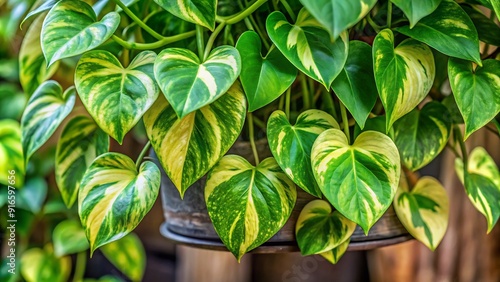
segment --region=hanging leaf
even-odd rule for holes
[[[55,227],[52,235],[54,247],[54,254],[58,257],[74,254],[85,251],[89,248],[89,244],[85,234],[85,232],[80,222],[77,220],[68,219],[61,222]]]
[[[340,128],[336,120],[331,116],[325,112],[318,110],[308,110],[298,116],[295,125],[291,125],[283,111],[275,111],[268,120],[267,135],[270,149],[281,168],[297,185],[310,194],[320,198],[322,195],[314,177],[311,167],[311,150],[314,142],[319,134],[328,129],[335,128]]]
[[[57,145],[55,171],[56,181],[63,200],[66,206],[70,208],[76,200],[82,178],[86,170],[96,157],[108,151],[109,145],[109,138],[95,123],[92,119],[86,116],[77,116],[68,122],[63,131]]]
[[[336,264],[344,254],[347,250],[350,242],[350,238],[337,247],[329,251],[322,253],[318,254],[320,255],[331,263]]]
[[[67,117],[74,107],[76,96],[74,87],[69,88],[63,92],[61,87],[57,81],[47,81],[40,85],[29,100],[21,120],[22,142],[24,156],[26,163],[33,153],[43,145],[52,135],[65,118]]]
[[[459,5],[454,1],[441,1],[441,3],[433,13],[419,21],[411,30],[409,26],[404,26],[396,28],[395,30],[426,44],[449,56],[463,59],[473,61],[481,66],[481,59],[479,49],[479,42],[477,32],[472,21]]]
[[[403,117],[394,124],[394,141],[399,150],[403,162],[406,167],[413,171],[422,168],[436,158],[439,153],[443,150],[447,143],[450,135],[452,125],[447,108],[439,102],[429,102],[420,110],[416,109]]]
[[[373,46],[373,55],[376,84],[387,115],[386,126],[388,130],[394,122],[415,108],[427,95],[432,87],[435,76],[435,69],[434,58],[432,52],[428,46],[415,40],[409,39],[405,40],[398,45],[398,47],[394,48],[394,36],[391,30],[385,29],[376,36]]]
[[[425,1],[419,0],[389,0],[392,2],[402,10],[408,18],[410,22],[410,28],[413,28],[418,21],[423,18],[427,16],[436,10],[441,1],[442,0],[429,0]]]
[[[179,117],[182,118],[195,111],[215,101],[229,89],[239,76],[241,69],[241,61],[239,53],[234,47],[228,46],[222,46],[214,49],[205,61],[201,62],[197,55],[190,50],[179,48],[168,48],[163,50],[156,59],[154,67],[154,72],[156,80],[165,96]]]
[[[21,131],[19,123],[13,120],[5,119],[0,121],[0,184],[12,186],[19,189],[23,188],[25,169],[25,165],[23,155],[23,151],[21,143]],[[14,182],[14,185],[10,184]]]
[[[157,4],[169,12],[178,17],[186,21],[206,27],[213,31],[215,27],[216,12],[217,6],[217,0],[154,0]]]
[[[22,29],[24,22],[25,22],[35,16],[45,12],[51,9],[57,2],[62,1],[60,0],[37,0],[30,11],[25,17],[20,24],[20,28]],[[39,18],[44,18],[44,16],[40,16]],[[33,25],[35,24],[34,22]]]
[[[418,240],[424,244],[430,249],[434,251],[444,237],[448,225],[449,211],[449,200],[446,191],[439,181],[431,177],[422,177],[411,191],[408,188],[402,181],[394,199],[394,208],[399,219],[406,229]]]
[[[275,45],[288,60],[300,70],[329,89],[332,82],[339,74],[342,70],[347,59],[349,43],[348,34],[344,32],[335,42],[331,42],[331,37],[321,24],[312,17],[307,10],[303,9],[299,13],[295,25],[290,24],[281,12],[274,12],[269,15],[266,22],[266,26],[269,36]]]
[[[58,258],[47,248],[43,250],[39,248],[31,248],[23,253],[20,259],[20,271],[24,279],[28,282],[39,282],[43,281],[60,282],[66,282],[69,278],[71,270],[71,257],[66,257]]]
[[[247,31],[241,35],[237,42],[236,47],[241,55],[242,67],[240,78],[242,85],[248,100],[249,107],[248,111],[252,112],[269,104],[283,94],[291,85],[294,81],[297,75],[297,70],[281,53],[278,49],[274,48],[263,58],[261,54],[261,47],[262,43],[258,34],[252,31]]]
[[[366,233],[385,212],[390,205],[397,189],[400,175],[400,157],[396,146],[389,137],[381,133],[373,131],[367,131],[360,134],[351,146],[343,132],[337,129],[329,129],[320,134],[313,145],[311,156],[312,165],[314,174],[320,188],[327,199],[344,216],[360,225]]]
[[[97,21],[95,13],[90,5],[80,0],[62,0],[53,6],[46,17],[43,24],[41,36],[41,41],[42,49],[49,66],[58,60],[78,55],[99,46],[111,37],[117,28],[120,22],[120,17],[118,13],[112,12],[104,16],[101,21]]]
[[[160,170],[153,162],[145,161],[138,170],[133,161],[127,156],[116,153],[105,153],[97,158],[88,169],[83,177],[80,187],[78,202],[80,218],[90,244],[91,253],[101,246],[119,239],[131,232],[140,222],[152,207],[157,197],[161,180]]]
[[[229,149],[234,143],[240,134],[244,124],[246,113],[246,100],[239,83],[235,83],[227,93],[213,103],[190,114],[183,119],[179,119],[171,106],[162,96],[144,116],[144,122],[148,136],[163,168],[180,193],[181,198],[190,186],[208,172]]]
[[[480,11],[472,7],[465,5],[461,5],[462,9],[468,14],[475,26],[478,32],[479,40],[491,45],[500,46],[500,37],[499,39],[500,31],[500,27],[492,20],[485,15]]]
[[[100,128],[121,144],[126,133],[132,129],[155,101],[159,95],[159,89],[154,79],[153,68],[156,55],[153,51],[144,51],[137,55],[127,68],[123,68],[120,62],[114,55],[107,51],[96,50],[85,53],[81,58],[76,67],[75,76],[75,85],[83,103]]]
[[[252,166],[248,161],[237,155],[228,155],[221,159],[208,175],[205,190],[205,200],[210,218],[216,231],[226,246],[235,256],[239,261],[245,253],[259,246],[268,240],[284,226],[290,216],[296,201],[296,192],[294,183],[281,170],[273,158],[264,159],[257,167]]]
[[[332,88],[337,96],[351,113],[358,124],[363,128],[366,121],[378,98],[378,94],[374,78],[373,63],[372,59],[367,57],[372,55],[372,48],[367,44],[363,42],[354,40],[350,42],[348,59],[342,71],[332,83]]]
[[[146,262],[146,253],[139,237],[133,233],[131,233],[126,236],[102,247],[101,250],[106,258],[132,281],[141,281],[145,272]]]
[[[297,221],[295,231],[296,239],[302,255],[321,254],[332,250],[338,247],[343,243],[349,240],[356,227],[355,223],[349,220],[337,211],[333,211],[329,203],[322,200],[315,200],[308,203],[302,210]]]
[[[464,139],[467,139],[472,133],[481,128],[491,121],[500,111],[500,61],[492,59],[483,61],[483,66],[474,69],[471,62],[450,58],[448,66],[451,87],[458,107],[465,121],[465,134]]]

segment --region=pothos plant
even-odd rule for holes
[[[334,264],[345,251],[357,224],[367,233],[392,203],[403,224],[414,237],[434,251],[446,232],[449,209],[447,193],[437,179],[426,177],[419,178],[415,172],[433,161],[446,146],[457,155],[456,170],[472,203],[486,218],[490,232],[500,216],[500,176],[497,166],[485,149],[477,148],[468,153],[464,141],[477,130],[485,127],[498,135],[500,103],[500,63],[497,59],[500,29],[497,22],[500,4],[494,0],[441,1],[397,0],[278,0],[232,1],[200,0],[108,1],[52,0],[40,2],[27,17],[31,22],[21,48],[20,63],[21,81],[26,92],[32,93],[21,122],[22,147],[7,148],[25,156],[16,161],[21,172],[25,162],[55,131],[72,110],[78,98],[90,114],[71,118],[62,131],[57,149],[56,179],[66,206],[76,205],[92,251],[124,236],[134,229],[153,205],[160,187],[160,168],[144,158],[151,144],[161,165],[182,196],[192,184],[207,174],[205,198],[210,217],[221,240],[238,259],[273,236],[289,219],[299,188],[318,198],[305,206],[296,225],[296,241],[304,255],[321,254]],[[121,144],[125,135],[142,120],[149,140],[136,162],[126,155],[108,152],[109,136]],[[224,155],[240,136],[249,140],[255,156],[255,164],[238,155]],[[266,137],[273,157],[259,161],[255,138]],[[50,77],[61,67],[67,68],[67,90]]]

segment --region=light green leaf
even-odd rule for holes
[[[23,187],[25,170],[25,165],[23,155],[23,151],[21,143],[21,131],[19,123],[13,120],[5,119],[0,121],[0,184],[9,185],[19,189]]]
[[[26,180],[26,182],[22,188],[22,189],[16,192],[16,208],[23,209],[37,215],[40,211],[46,198],[48,189],[46,180],[41,177],[31,177]]]
[[[54,252],[57,257],[60,257],[81,252],[85,251],[89,248],[89,244],[85,234],[85,232],[80,222],[81,221],[68,219],[61,222],[55,227],[52,235],[54,247]]]
[[[55,257],[50,247],[44,250],[37,248],[32,248],[24,252],[21,257],[21,266],[20,271],[24,279],[28,282],[67,282],[69,278],[71,270],[71,257],[63,257],[59,258]]]
[[[57,2],[62,1],[60,0],[37,0],[33,6],[32,7],[30,11],[25,17],[20,24],[20,28],[22,29],[24,22],[25,22],[31,18],[42,13],[51,9]],[[39,17],[44,19],[44,16]]]
[[[498,0],[488,0],[491,4],[496,14],[498,19],[500,20],[500,1]]]
[[[94,11],[90,5],[80,0],[62,0],[53,6],[46,17],[43,24],[41,35],[41,41],[42,49],[49,66],[60,59],[79,55],[100,45],[110,38],[117,28],[120,22],[120,18],[119,14],[112,12],[107,14],[98,22]]]
[[[471,19],[475,26],[478,32],[479,40],[491,45],[500,46],[500,28],[494,21],[489,18],[479,10],[472,7],[465,5],[460,6],[464,9]]]
[[[321,191],[318,186],[314,177],[311,167],[311,150],[314,142],[319,134],[328,129],[335,128],[340,128],[336,120],[331,116],[325,112],[318,110],[308,110],[298,116],[295,125],[291,125],[283,111],[275,111],[268,120],[267,131],[268,140],[270,149],[281,168],[295,183],[305,191],[321,199]]]
[[[329,251],[322,253],[318,254],[320,255],[331,263],[336,264],[344,254],[346,252],[350,242],[350,238],[337,247]]]
[[[168,101],[172,106],[179,117],[182,118],[194,111],[199,109],[213,102],[226,92],[236,80],[240,73],[241,69],[241,61],[239,53],[234,47],[228,46],[222,46],[214,49],[205,61],[201,62],[197,55],[190,50],[179,48],[168,48],[163,50],[156,59],[154,67],[155,78]]]
[[[146,262],[146,253],[139,237],[133,233],[131,233],[117,241],[113,242],[102,247],[101,250],[107,259],[116,267],[130,279],[133,281],[141,281],[145,272]]]
[[[424,17],[430,14],[437,8],[441,1],[442,0],[424,0],[426,1],[418,0],[389,0],[392,2],[402,10],[408,18],[410,22],[410,28],[413,28],[418,21]]]
[[[154,0],[156,3],[169,12],[178,17],[186,21],[191,22],[208,28],[214,31],[216,14],[217,4],[217,0]]]
[[[31,157],[33,153],[43,145],[52,135],[65,118],[66,118],[73,108],[75,103],[76,95],[74,87],[69,88],[63,92],[61,87],[58,82],[50,80],[45,82],[39,86],[33,95],[29,100],[21,120],[22,142],[24,157],[26,161]]]
[[[58,187],[65,204],[69,209],[73,204],[77,198],[81,180],[86,170],[96,157],[108,151],[109,145],[109,138],[95,123],[90,117],[84,116],[77,116],[68,122],[63,131],[57,145],[56,154],[55,174]]]
[[[229,149],[234,143],[240,134],[244,124],[246,113],[246,103],[245,98],[238,81],[228,92],[215,102],[190,114],[183,119],[179,119],[171,106],[162,96],[144,116],[144,121],[148,137],[151,142],[161,164],[167,174],[179,191],[182,198],[187,189],[195,182],[208,172]]]
[[[152,207],[157,197],[161,180],[160,170],[153,162],[145,161],[138,170],[133,161],[127,156],[116,153],[105,153],[97,158],[88,169],[83,177],[80,187],[78,202],[80,218],[90,244],[91,253],[101,246],[119,239],[131,232],[140,222]]]
[[[307,75],[324,85],[328,90],[333,81],[339,74],[342,70],[347,59],[349,46],[348,34],[345,32],[333,43],[329,34],[317,20],[303,8],[300,12],[294,25],[290,24],[281,12],[274,12],[269,15],[266,21],[266,26],[269,36],[275,45],[290,62]]]
[[[290,216],[296,201],[296,191],[294,183],[282,172],[276,161],[272,158],[265,159],[256,167],[240,156],[228,155],[221,159],[208,175],[205,190],[205,200],[208,212],[216,231],[225,245],[235,256],[239,261],[245,253],[263,244],[282,228]]]
[[[385,212],[390,205],[397,189],[400,175],[400,157],[396,146],[389,137],[381,133],[373,131],[367,131],[360,134],[351,146],[349,144],[347,138],[342,131],[335,129],[329,129],[320,134],[313,145],[311,156],[313,171],[319,186],[325,196],[334,207],[346,217],[360,225],[367,234],[371,227]]]
[[[387,115],[386,128],[389,129],[394,122],[412,110],[425,98],[432,87],[435,76],[435,67],[434,58],[432,52],[428,46],[415,40],[409,39],[405,40],[398,45],[398,47],[394,48],[394,36],[391,30],[385,29],[376,36],[373,46],[373,55],[376,85]]]

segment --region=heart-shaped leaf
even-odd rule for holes
[[[241,69],[241,61],[239,53],[234,47],[228,46],[221,46],[213,50],[207,59],[203,62],[190,50],[179,48],[168,48],[162,51],[158,56],[155,62],[154,69],[156,80],[165,96],[179,117],[182,118],[186,116],[190,113],[203,107],[213,102],[226,92],[236,80],[240,73]]]
[[[381,133],[373,131],[367,131],[360,134],[352,145],[349,145],[347,138],[343,132],[337,129],[329,129],[320,134],[313,145],[311,156],[313,171],[319,186],[325,196],[334,207],[346,217],[360,225],[367,234],[371,227],[385,212],[390,205],[397,189],[400,175],[400,157],[396,146],[389,137]]]
[[[33,95],[29,100],[21,120],[22,142],[24,156],[26,163],[33,153],[43,145],[52,135],[58,127],[73,109],[75,103],[76,95],[74,87],[70,87],[63,93],[61,86],[55,81],[51,80],[43,83],[37,89]]]
[[[329,34],[317,20],[306,10],[302,8],[294,25],[290,24],[281,12],[274,12],[269,15],[266,21],[266,26],[269,36],[275,45],[290,62],[307,75],[324,85],[328,90],[333,81],[339,74],[342,70],[347,59],[348,53],[349,42],[347,33],[342,33],[338,39],[332,42]]]
[[[302,255],[307,255],[324,253],[336,248],[349,239],[356,227],[356,224],[345,217],[337,211],[333,212],[329,203],[322,200],[315,200],[308,203],[302,210],[297,221],[295,230],[296,238],[298,244]]]
[[[337,247],[329,251],[322,253],[318,254],[320,255],[331,263],[336,264],[344,254],[346,252],[350,242],[350,238]]]
[[[402,160],[406,167],[414,171],[423,167],[429,163],[443,150],[447,143],[450,135],[452,123],[447,108],[439,102],[430,102],[425,105],[422,110],[416,109],[403,117],[394,124],[394,140],[401,154]]]
[[[120,22],[120,15],[114,12],[109,13],[102,18],[101,21],[97,21],[95,13],[90,5],[80,0],[62,0],[53,6],[46,17],[43,24],[41,35],[41,41],[42,49],[49,66],[60,59],[78,55],[99,46],[111,37],[117,28]]]
[[[75,85],[83,103],[98,125],[102,129],[121,144],[126,133],[132,129],[155,101],[159,95],[159,89],[154,79],[153,68],[156,55],[153,51],[144,51],[137,55],[127,68],[123,68],[120,62],[114,55],[107,51],[96,50],[85,53],[78,62],[75,73]]]
[[[101,130],[90,117],[84,116],[77,116],[68,122],[63,131],[57,145],[55,171],[56,181],[63,200],[69,209],[77,199],[80,183],[86,170],[96,157],[108,151],[109,145],[109,140],[108,135]]]
[[[210,218],[216,231],[225,245],[235,256],[239,261],[245,253],[263,244],[282,228],[290,216],[296,201],[297,195],[295,185],[281,170],[279,166],[273,158],[267,158],[255,167],[242,157],[235,155],[227,155],[220,160],[208,174],[205,190],[205,200]]]
[[[489,18],[479,10],[467,5],[461,5],[462,9],[468,14],[475,26],[478,32],[479,40],[491,45],[500,46],[500,40],[499,36],[500,32],[500,28],[494,21]]]
[[[340,128],[336,120],[331,116],[325,112],[318,110],[308,110],[298,116],[295,125],[291,125],[283,111],[275,111],[270,117],[268,121],[267,132],[268,140],[270,149],[281,168],[295,183],[305,191],[319,198],[322,195],[314,177],[311,167],[311,150],[314,142],[319,134],[328,129],[335,128]]]
[[[248,111],[252,112],[267,105],[273,101],[286,91],[294,81],[297,75],[297,70],[281,53],[278,49],[273,49],[263,58],[261,54],[261,47],[262,43],[258,34],[252,31],[247,31],[241,35],[236,45],[236,47],[241,55],[242,67],[240,78],[242,85],[248,100],[249,107]]]
[[[149,161],[142,163],[139,170],[128,156],[116,153],[105,153],[97,158],[88,169],[83,177],[80,187],[78,205],[80,218],[90,244],[91,253],[101,246],[119,239],[131,232],[140,222],[152,207],[157,197],[161,180],[160,171],[156,165]]]
[[[240,134],[244,124],[246,113],[246,100],[239,83],[235,83],[231,89],[217,101],[198,110],[181,119],[178,118],[172,106],[161,97],[145,115],[144,120],[148,137],[151,142],[161,164],[167,174],[179,191],[182,198],[187,189],[196,181],[206,174],[230,148],[234,143]]]
[[[472,21],[459,5],[454,1],[442,1],[437,9],[430,15],[421,19],[412,29],[408,26],[397,27],[396,30],[408,36],[425,43],[428,45],[449,56],[473,61],[481,65],[481,59],[479,49],[479,45],[478,34]]]
[[[85,234],[85,232],[81,224],[78,220],[73,220],[69,219],[61,222],[55,227],[52,235],[54,246],[54,252],[57,257],[60,257],[81,252],[85,251],[89,248],[89,244]]]
[[[488,234],[492,230],[500,217],[500,173],[495,162],[484,148],[480,147],[476,147],[470,154],[468,162],[468,168],[464,168],[463,160],[457,158],[455,162],[455,168],[457,175],[465,187],[466,192],[469,198],[478,211],[482,213],[486,217],[488,226]]]
[[[313,1],[307,0],[299,0],[309,12],[333,35],[333,39],[336,39],[345,30],[353,26],[367,14],[376,3],[378,0],[317,0]]]
[[[0,120],[0,184],[8,185],[20,189],[23,187],[24,180],[25,168],[22,145],[21,144],[21,131],[19,123],[16,121],[7,119],[5,120]]]
[[[425,98],[432,87],[435,76],[435,67],[434,58],[432,52],[428,46],[415,40],[408,39],[400,43],[398,47],[394,48],[394,36],[391,30],[385,29],[376,36],[373,46],[373,55],[376,85],[387,115],[386,126],[389,130],[394,122],[412,110]]]
[[[478,66],[475,70],[471,62],[450,58],[448,66],[451,87],[458,107],[465,121],[465,134],[464,139],[467,139],[472,133],[481,128],[491,121],[500,111],[500,61],[491,59],[483,61],[483,67]]]
[[[372,59],[366,57],[371,57],[372,53],[372,48],[366,43],[359,41],[350,41],[349,51],[349,55],[345,65],[341,72],[333,82],[331,86],[337,96],[351,113],[358,124],[363,128],[366,121],[378,98],[378,94],[374,78],[373,63]]]
[[[431,177],[422,177],[410,191],[403,181],[402,181],[394,199],[394,208],[399,219],[406,229],[418,240],[424,244],[430,249],[434,251],[444,237],[448,225],[449,209],[449,201],[446,191],[439,181]]]
[[[410,22],[410,28],[413,28],[418,21],[432,13],[439,5],[442,0],[428,0],[424,1],[420,0],[389,0],[392,2],[402,10],[408,18]]]
[[[31,248],[23,253],[20,260],[20,271],[24,279],[28,282],[38,282],[43,281],[60,282],[64,282],[68,281],[71,271],[71,257],[65,257],[57,258],[49,248],[44,249],[36,248]]]
[[[217,0],[154,0],[157,4],[169,12],[178,17],[186,21],[194,23],[208,28],[211,30],[213,30],[215,26],[217,4]]]
[[[101,250],[106,258],[132,281],[141,281],[144,275],[146,264],[146,254],[141,241],[138,236],[133,233],[131,233],[126,236],[109,244],[103,246]]]

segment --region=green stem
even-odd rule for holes
[[[310,94],[309,89],[307,83],[306,76],[302,73],[300,73],[300,79],[303,96],[304,109],[307,110],[311,108],[310,101]]]
[[[221,23],[223,22],[229,25],[231,25],[237,23],[245,18],[251,14],[255,11],[261,6],[269,0],[259,0],[244,10],[239,13],[236,14],[228,17],[222,17],[218,16],[216,17],[216,21]]]
[[[205,61],[208,57],[209,55],[216,38],[217,38],[218,34],[222,31],[226,24],[225,22],[219,24],[212,34],[211,34],[205,47],[205,49],[203,57],[203,61]]]
[[[460,155],[456,149],[452,144],[448,143],[447,142],[446,147],[447,147],[454,153],[455,157],[459,158],[460,156]]]
[[[123,48],[122,55],[122,64],[124,68],[128,67],[130,60],[130,50],[125,48],[124,50]]]
[[[390,1],[388,1],[387,14],[387,27],[390,29],[392,25],[392,2]]]
[[[126,41],[115,35],[111,36],[113,40],[123,47],[128,49],[143,50],[156,49],[175,42],[194,36],[196,33],[196,31],[191,31],[168,37],[165,37],[158,41],[151,43],[140,43],[130,42]]]
[[[296,16],[294,12],[293,11],[293,10],[286,0],[280,0],[281,3],[284,7],[287,12],[290,16],[294,23],[295,21],[296,23]]]
[[[148,152],[151,146],[151,142],[149,141],[148,141],[142,150],[136,162],[136,167],[138,171],[139,169],[141,164],[144,158]]]
[[[371,17],[371,15],[369,12],[366,17],[366,19],[369,25],[373,28],[375,32],[379,33],[382,29],[382,27],[376,24]]]
[[[75,271],[73,278],[73,282],[79,282],[83,281],[85,271],[86,267],[87,259],[87,253],[88,252],[84,251],[77,254],[76,262]]]
[[[158,33],[148,26],[138,17],[124,4],[119,0],[113,0],[127,15],[143,29],[154,37],[159,40],[161,40],[165,37]]]
[[[258,166],[260,162],[259,157],[256,146],[255,142],[254,129],[254,125],[253,114],[250,112],[247,114],[248,118],[249,136],[250,142],[254,156],[255,161],[255,165]]]
[[[467,170],[468,168],[468,154],[466,148],[464,140],[463,142],[463,137],[460,128],[459,129],[458,125],[454,125],[454,133],[455,141],[459,143],[462,155],[462,158],[464,166],[464,170]]]
[[[332,115],[335,119],[336,120],[338,120],[338,116],[336,111],[334,102],[330,93],[329,91],[323,90],[322,93],[322,103],[324,107],[325,110]]]
[[[291,91],[291,87],[289,87],[286,92],[285,97],[285,113],[288,120],[290,120],[290,109]]]
[[[339,100],[340,107],[342,119],[343,125],[343,129],[349,143],[350,145],[350,138],[349,125],[349,121],[347,116],[347,112],[345,107],[343,103]]]
[[[198,25],[196,25],[196,35],[197,47],[200,60],[204,60],[204,54],[205,48],[204,50],[205,45],[204,38],[204,29],[202,26]]]

